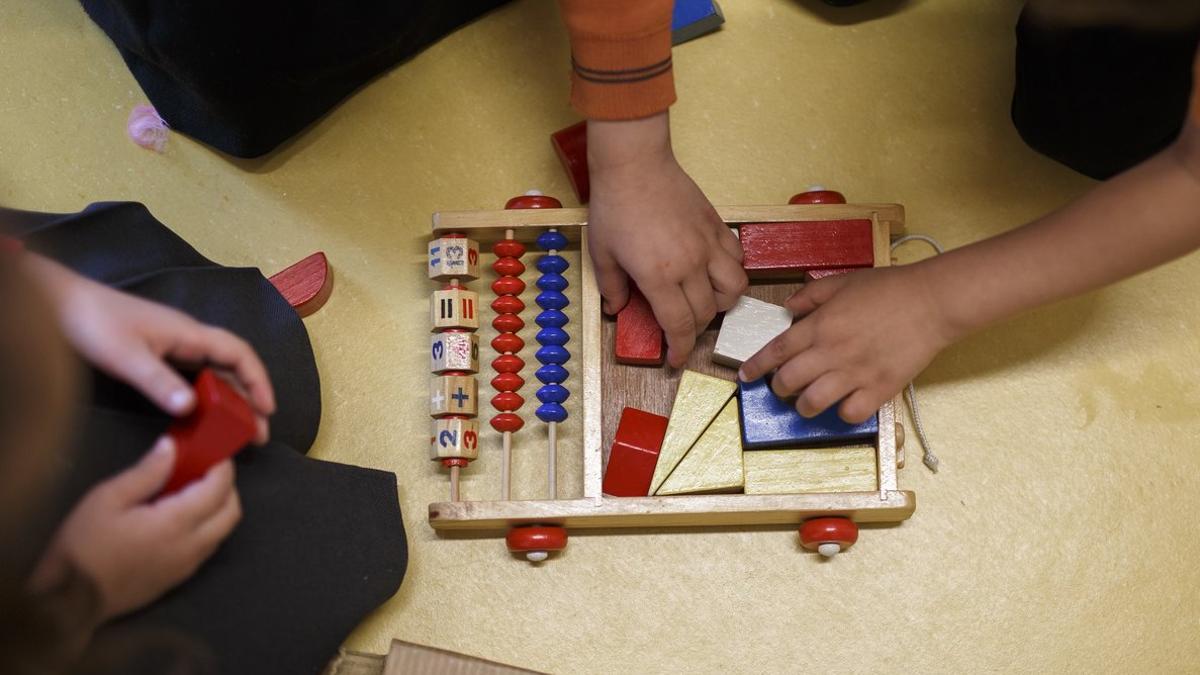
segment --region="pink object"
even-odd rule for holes
[[[132,109],[127,122],[127,129],[129,137],[139,146],[161,153],[164,151],[168,136],[168,125],[151,105],[138,105]]]

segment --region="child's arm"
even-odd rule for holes
[[[672,8],[671,0],[559,0],[571,38],[573,67],[572,104],[588,121],[588,155],[591,190],[589,244],[606,313],[616,313],[628,300],[628,277],[633,279],[647,298],[668,340],[668,362],[681,367],[694,346],[696,336],[718,312],[730,308],[747,285],[740,244],[701,191],[678,164],[671,149],[667,108],[675,101],[672,73],[670,28]]]
[[[842,400],[840,414],[848,421],[863,421],[921,371],[941,349],[972,332],[1030,308],[1085,292],[1152,268],[1200,247],[1200,128],[1196,115],[1175,143],[1152,159],[1097,187],[1082,198],[1023,227],[913,265],[873,270],[809,284],[786,302],[790,310],[804,317],[744,364],[739,377],[751,381],[779,367],[771,385],[778,395],[799,394],[797,409],[811,416]]]

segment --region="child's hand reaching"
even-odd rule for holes
[[[742,265],[742,249],[735,235],[721,220],[707,199],[676,161],[671,151],[666,112],[646,119],[616,122],[588,121],[588,149],[592,191],[588,228],[589,244],[606,314],[620,310],[628,301],[628,278],[632,278],[649,302],[667,338],[669,364],[676,368],[684,365],[697,337],[719,312],[731,308],[748,284]]]
[[[258,419],[257,443],[265,443],[268,436],[268,417],[276,410],[273,390],[265,367],[250,345],[228,331],[200,323],[180,311],[121,292],[90,280],[46,259],[29,254],[30,265],[38,279],[43,281],[52,298],[62,331],[78,353],[98,369],[136,388],[165,411],[176,416],[186,415],[195,405],[194,393],[188,384],[170,365],[175,364],[187,367],[213,366],[236,375],[236,382],[244,391]]]
[[[230,533],[241,518],[241,505],[235,488],[233,463],[228,460],[210,469],[206,475],[177,492],[154,500],[170,476],[176,453],[171,438],[164,436],[136,465],[93,488],[83,497],[60,527],[30,582],[35,590],[53,586],[68,564],[82,571],[99,587],[101,622],[143,607],[192,575]]]
[[[801,319],[743,364],[738,378],[750,382],[778,369],[771,382],[773,391],[782,398],[798,395],[795,408],[804,416],[814,416],[841,401],[838,414],[851,424],[865,421],[919,373],[955,337],[925,278],[923,264],[902,267],[870,269],[808,283],[786,301],[785,306]]]

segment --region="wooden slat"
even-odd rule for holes
[[[895,491],[884,494],[869,492],[786,495],[711,495],[652,497],[494,502],[471,501],[434,503],[429,505],[429,522],[437,530],[489,531],[504,532],[510,525],[525,523],[555,523],[571,528],[695,527],[747,525],[794,525],[807,518],[822,515],[844,515],[860,523],[901,521],[910,517],[916,507],[915,495],[909,491]]]
[[[602,467],[602,395],[601,372],[602,352],[606,347],[602,340],[600,297],[595,277],[593,265],[584,235],[582,239],[581,266],[581,348],[583,395],[583,493],[585,498],[599,499],[601,495],[603,474]]]

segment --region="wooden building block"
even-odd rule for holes
[[[813,270],[805,271],[804,276],[806,281],[811,281],[836,276],[843,275],[853,271],[858,268],[837,268],[833,269]]]
[[[317,252],[271,276],[269,280],[302,318],[315,313],[328,301],[333,289],[333,273],[326,256],[323,252]]]
[[[648,302],[636,287],[630,286],[630,299],[625,307],[617,314],[614,353],[616,362],[631,365],[661,365],[664,359],[663,332],[656,320]]]
[[[477,329],[479,324],[478,313],[478,294],[464,288],[455,287],[434,291],[431,300],[431,322],[434,331],[449,329],[462,329],[473,330]]]
[[[671,414],[649,492],[655,494],[679,462],[725,406],[736,390],[736,385],[732,382],[685,369],[679,380]]]
[[[437,281],[447,281],[456,277],[464,282],[478,278],[478,267],[479,249],[477,241],[464,237],[442,237],[429,241],[428,246],[428,278]]]
[[[750,279],[799,277],[807,270],[819,269],[871,267],[874,263],[874,246],[871,221],[864,219],[849,220],[806,221],[763,223],[746,223],[739,226],[740,237],[744,253],[744,266]]]
[[[740,434],[738,403],[737,398],[731,398],[704,432],[678,464],[655,494],[666,495],[737,492],[741,490],[744,482],[743,455]]]
[[[876,451],[872,446],[844,446],[846,447],[764,450],[744,453],[745,483],[745,494],[786,494],[836,492],[865,492],[878,490]]]
[[[431,372],[438,374],[447,371],[459,371],[475,373],[479,371],[479,337],[477,333],[458,331],[434,333],[431,337]]]
[[[741,296],[733,308],[725,313],[712,355],[712,361],[735,369],[756,353],[772,339],[792,326],[793,317],[790,311],[783,307],[746,296]]]
[[[189,483],[204,476],[211,467],[233,456],[253,439],[258,428],[253,409],[231,385],[206,368],[198,376],[194,386],[196,405],[191,414],[174,422],[167,431],[175,443],[176,458],[171,476],[163,489],[162,494],[175,492]]]
[[[551,143],[566,173],[573,189],[580,203],[585,204],[589,202],[590,194],[589,171],[587,160],[587,121],[585,120],[554,132],[551,136]]]
[[[475,416],[478,411],[478,400],[477,379],[471,375],[443,375],[432,378],[430,386],[430,415],[435,417],[445,415],[454,415]]]
[[[716,30],[724,23],[724,16],[720,8],[714,0],[675,0],[673,9],[672,22],[672,44],[677,45],[691,40]]]
[[[746,450],[765,448],[783,448],[803,446],[824,446],[873,439],[878,433],[878,414],[861,424],[851,426],[838,416],[836,405],[812,418],[805,418],[796,411],[792,401],[780,399],[771,390],[765,378],[761,378],[753,382],[738,384],[738,395],[741,405],[743,445]]]
[[[434,419],[431,440],[430,460],[436,460],[454,458],[464,458],[472,461],[478,457],[479,428],[477,419],[449,417]]]
[[[603,494],[621,497],[647,496],[668,423],[667,418],[626,406],[622,412],[605,470],[602,487]]]

